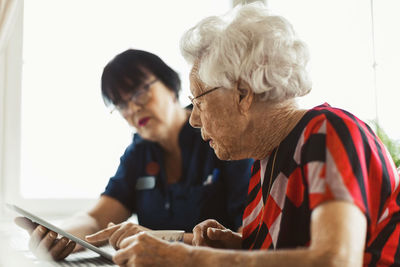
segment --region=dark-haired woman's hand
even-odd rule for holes
[[[35,256],[40,259],[53,260],[61,260],[68,256],[74,249],[77,244],[65,237],[59,238],[57,233],[49,230],[43,226],[33,222],[25,217],[15,217],[15,223],[19,226],[27,230],[30,235],[29,248]]]

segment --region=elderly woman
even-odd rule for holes
[[[182,42],[182,52],[187,61],[194,65],[190,76],[194,107],[190,120],[191,125],[201,129],[203,139],[208,141],[220,159],[233,160],[248,158],[257,159],[254,164],[248,190],[248,203],[243,216],[243,235],[230,231],[214,220],[208,220],[195,226],[193,244],[205,247],[192,247],[181,244],[168,244],[143,234],[125,239],[115,258],[115,263],[139,266],[149,266],[158,264],[186,266],[383,266],[400,265],[399,232],[399,178],[392,160],[381,141],[367,125],[349,112],[324,104],[308,110],[299,109],[294,99],[308,93],[312,87],[306,70],[308,55],[307,47],[296,35],[290,23],[282,17],[272,15],[262,7],[250,5],[240,8],[234,16],[206,18],[184,35]]]

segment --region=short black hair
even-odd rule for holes
[[[148,76],[152,74],[164,84],[169,90],[173,91],[178,98],[181,87],[181,82],[178,73],[168,66],[161,58],[154,54],[141,50],[129,49],[114,57],[104,68],[101,79],[101,89],[104,102],[107,106],[111,104],[117,105],[123,101],[120,93],[123,92],[129,93],[134,91],[145,82]]]

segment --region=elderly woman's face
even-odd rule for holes
[[[195,97],[193,109],[190,119],[190,124],[194,127],[201,128],[202,138],[206,141],[208,141],[210,146],[214,149],[217,156],[223,160],[231,160],[242,159],[240,136],[244,128],[245,122],[240,115],[235,101],[237,96],[234,89],[221,88],[211,91],[212,88],[207,86],[198,78],[197,71],[197,65],[195,65],[190,75],[190,80],[191,94]],[[197,98],[196,97],[210,90],[210,92]]]

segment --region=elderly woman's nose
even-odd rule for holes
[[[196,108],[193,108],[193,109],[190,116],[189,122],[192,127],[196,128],[200,128],[201,126],[201,122],[200,117],[197,111],[196,112]]]

